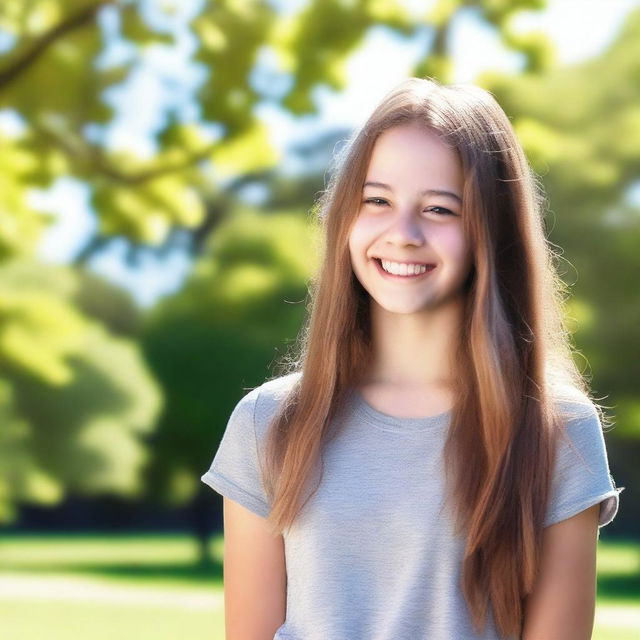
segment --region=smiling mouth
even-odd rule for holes
[[[382,267],[382,260],[379,258],[373,258],[380,273],[388,278],[400,280],[414,280],[423,277],[427,275],[436,268],[436,264],[425,264],[426,270],[416,273],[398,274],[387,271]],[[416,262],[411,264],[417,264]]]

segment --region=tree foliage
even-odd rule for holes
[[[551,236],[580,275],[569,307],[576,338],[597,375],[597,388],[615,390],[625,432],[638,436],[640,410],[633,384],[638,365],[637,351],[630,347],[639,320],[638,303],[621,305],[636,284],[639,209],[624,196],[638,174],[640,19],[636,13],[618,40],[601,59],[566,68],[558,67],[548,38],[542,33],[521,34],[513,25],[518,12],[543,8],[544,0],[438,0],[418,16],[402,0],[307,0],[298,10],[281,13],[267,0],[202,0],[186,24],[195,39],[191,59],[202,80],[190,89],[180,87],[195,108],[191,114],[164,105],[148,156],[107,142],[119,111],[112,97],[134,78],[150,51],[174,51],[173,17],[180,13],[179,0],[6,0],[0,4],[0,29],[6,43],[0,61],[0,109],[14,114],[23,125],[14,135],[0,130],[0,406],[0,520],[9,518],[15,500],[57,501],[68,491],[117,491],[137,496],[143,469],[148,493],[180,502],[193,495],[241,388],[258,384],[301,327],[314,234],[305,217],[324,170],[295,184],[276,178],[281,160],[257,107],[274,104],[298,117],[315,113],[318,87],[339,91],[345,87],[345,64],[372,28],[384,28],[402,37],[423,34],[425,49],[412,74],[451,81],[450,33],[459,17],[472,12],[523,60],[523,74],[485,74],[479,81],[493,91],[510,116],[549,195]],[[164,251],[187,236],[194,258],[193,272],[183,290],[144,317],[126,296],[82,266],[113,240],[126,241],[131,257],[139,251]],[[53,268],[35,261],[36,246],[53,216],[35,207],[29,190],[48,187],[64,175],[86,184],[98,225],[71,267]],[[272,209],[258,213],[240,207],[235,194],[250,181],[266,176]],[[106,56],[115,39],[126,55]],[[115,36],[103,26],[111,21]]]
[[[27,203],[26,192],[33,185],[46,186],[63,174],[79,179],[91,189],[91,203],[99,216],[99,237],[123,236],[135,245],[159,246],[168,241],[176,226],[191,229],[207,224],[207,194],[213,168],[217,183],[277,165],[279,159],[255,107],[263,101],[277,104],[299,116],[316,112],[313,91],[323,85],[336,90],[345,88],[344,63],[362,42],[370,27],[382,26],[407,37],[420,29],[432,32],[432,48],[426,47],[418,73],[429,73],[432,62],[448,55],[445,46],[448,30],[458,12],[473,10],[497,29],[506,44],[523,52],[532,67],[540,68],[540,38],[535,46],[512,33],[510,21],[520,10],[543,7],[543,0],[439,0],[431,11],[415,20],[400,0],[341,2],[337,0],[311,0],[294,13],[281,17],[270,2],[256,0],[206,0],[188,25],[197,40],[192,59],[204,72],[203,82],[192,93],[201,115],[188,120],[168,108],[156,133],[157,149],[151,158],[140,157],[130,150],[114,149],[105,144],[105,134],[117,115],[108,99],[109,91],[126,83],[144,60],[145,50],[173,45],[172,31],[153,18],[153,9],[167,17],[178,9],[177,2],[143,2],[131,0],[6,0],[0,9],[0,29],[14,37],[14,43],[0,60],[0,109],[10,109],[22,117],[26,131],[10,144],[20,161],[10,171],[0,198],[0,207],[14,220],[13,230],[0,227],[0,247],[5,255],[21,251],[22,241],[17,243],[15,229],[28,229],[34,237],[49,220]],[[127,58],[106,64],[103,58],[108,42],[99,22],[107,13],[118,25],[118,40],[133,52]],[[272,53],[278,65],[265,71],[260,59],[266,53]],[[0,166],[11,164],[12,154],[0,153]],[[267,77],[255,82],[257,71]],[[211,127],[220,132],[212,138]]]
[[[134,496],[141,492],[140,476],[148,456],[143,438],[155,425],[163,402],[158,387],[141,356],[138,345],[127,336],[116,335],[107,325],[126,327],[126,316],[91,317],[90,313],[100,310],[87,290],[95,279],[69,267],[49,267],[46,271],[33,262],[13,260],[0,268],[0,404],[2,415],[0,430],[0,522],[11,521],[15,516],[16,502],[54,504],[63,498],[67,491],[88,495],[105,492]],[[128,309],[120,291],[103,285],[101,302],[117,304],[122,311]]]
[[[273,365],[288,351],[302,323],[309,279],[317,263],[309,251],[318,241],[312,227],[296,211],[267,215],[245,208],[222,224],[182,290],[156,306],[146,319],[142,343],[148,360],[162,385],[167,406],[149,443],[155,455],[149,468],[149,493],[176,502],[192,496],[200,485],[199,477],[210,464],[213,451],[242,388],[257,386],[266,373],[274,373]]]

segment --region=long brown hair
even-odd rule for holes
[[[557,401],[566,389],[579,390],[578,396],[589,402],[588,387],[573,361],[570,337],[563,322],[562,307],[567,291],[555,268],[556,255],[545,238],[543,222],[544,197],[506,115],[490,93],[471,85],[442,85],[430,79],[409,78],[389,92],[336,158],[330,181],[312,209],[322,231],[322,260],[310,283],[307,318],[294,349],[280,363],[279,375],[296,372],[301,374],[283,402],[268,431],[263,480],[272,505],[269,521],[275,533],[287,529],[311,495],[312,472],[320,467],[322,449],[329,436],[331,422],[349,390],[363,380],[372,358],[368,295],[352,272],[348,243],[349,232],[359,212],[362,190],[373,146],[381,133],[396,125],[418,122],[458,151],[464,175],[462,219],[473,251],[474,267],[466,285],[464,319],[454,377],[459,382],[444,451],[446,487],[456,511],[456,532],[466,535],[462,587],[474,625],[481,631],[491,606],[498,631],[504,635],[520,635],[525,599],[532,589],[541,554],[541,542],[558,434],[563,420]]]

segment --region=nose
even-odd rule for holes
[[[417,246],[423,246],[425,239],[422,230],[412,211],[406,211],[404,212],[399,212],[394,217],[385,234],[385,240],[388,245],[406,246],[410,245]]]

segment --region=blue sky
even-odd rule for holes
[[[109,148],[128,148],[143,156],[151,154],[154,148],[152,134],[162,124],[163,108],[172,103],[187,118],[197,120],[197,108],[190,99],[193,90],[205,78],[188,60],[196,44],[184,25],[190,13],[197,10],[201,0],[174,3],[179,12],[170,22],[160,23],[152,9],[157,0],[144,0],[149,16],[160,27],[176,32],[178,46],[170,51],[165,47],[151,47],[129,83],[106,97],[116,108],[119,117],[109,131],[92,133],[103,136]],[[355,127],[362,123],[375,103],[396,84],[409,75],[412,64],[421,56],[423,46],[417,38],[412,41],[400,40],[382,28],[372,30],[361,49],[352,57],[347,66],[347,89],[340,94],[324,89],[316,90],[315,97],[320,108],[319,116],[293,118],[269,105],[259,108],[259,117],[268,124],[272,142],[283,153],[283,164],[290,173],[297,171],[293,159],[285,151],[294,141],[307,140],[317,132],[337,126]],[[637,0],[551,0],[546,11],[523,13],[516,24],[521,31],[544,30],[555,43],[559,60],[567,65],[598,55],[614,38],[628,13],[639,5]],[[43,238],[37,255],[45,262],[66,263],[75,255],[95,228],[95,217],[88,204],[89,197],[86,187],[75,181],[61,178],[49,191],[32,191],[33,204],[56,212],[57,220]],[[190,268],[189,258],[178,251],[162,260],[149,257],[136,269],[128,268],[123,259],[125,243],[114,242],[112,248],[91,263],[91,268],[132,292],[140,305],[145,307],[179,287]],[[502,48],[492,30],[468,12],[457,23],[452,34],[452,48],[456,82],[472,82],[478,73],[486,69],[518,70],[521,63],[520,57]],[[126,46],[111,37],[111,44],[100,62],[107,65],[133,54]],[[104,10],[100,24],[107,34],[112,33],[116,24],[112,13]],[[18,123],[8,114],[0,112],[0,129],[9,130],[19,128]],[[425,0],[404,0],[409,9],[425,11]],[[302,3],[286,1],[287,10],[293,10]],[[266,50],[260,63],[268,66],[271,62]],[[125,107],[132,103],[138,105],[134,111]],[[394,65],[387,64],[393,51]]]

